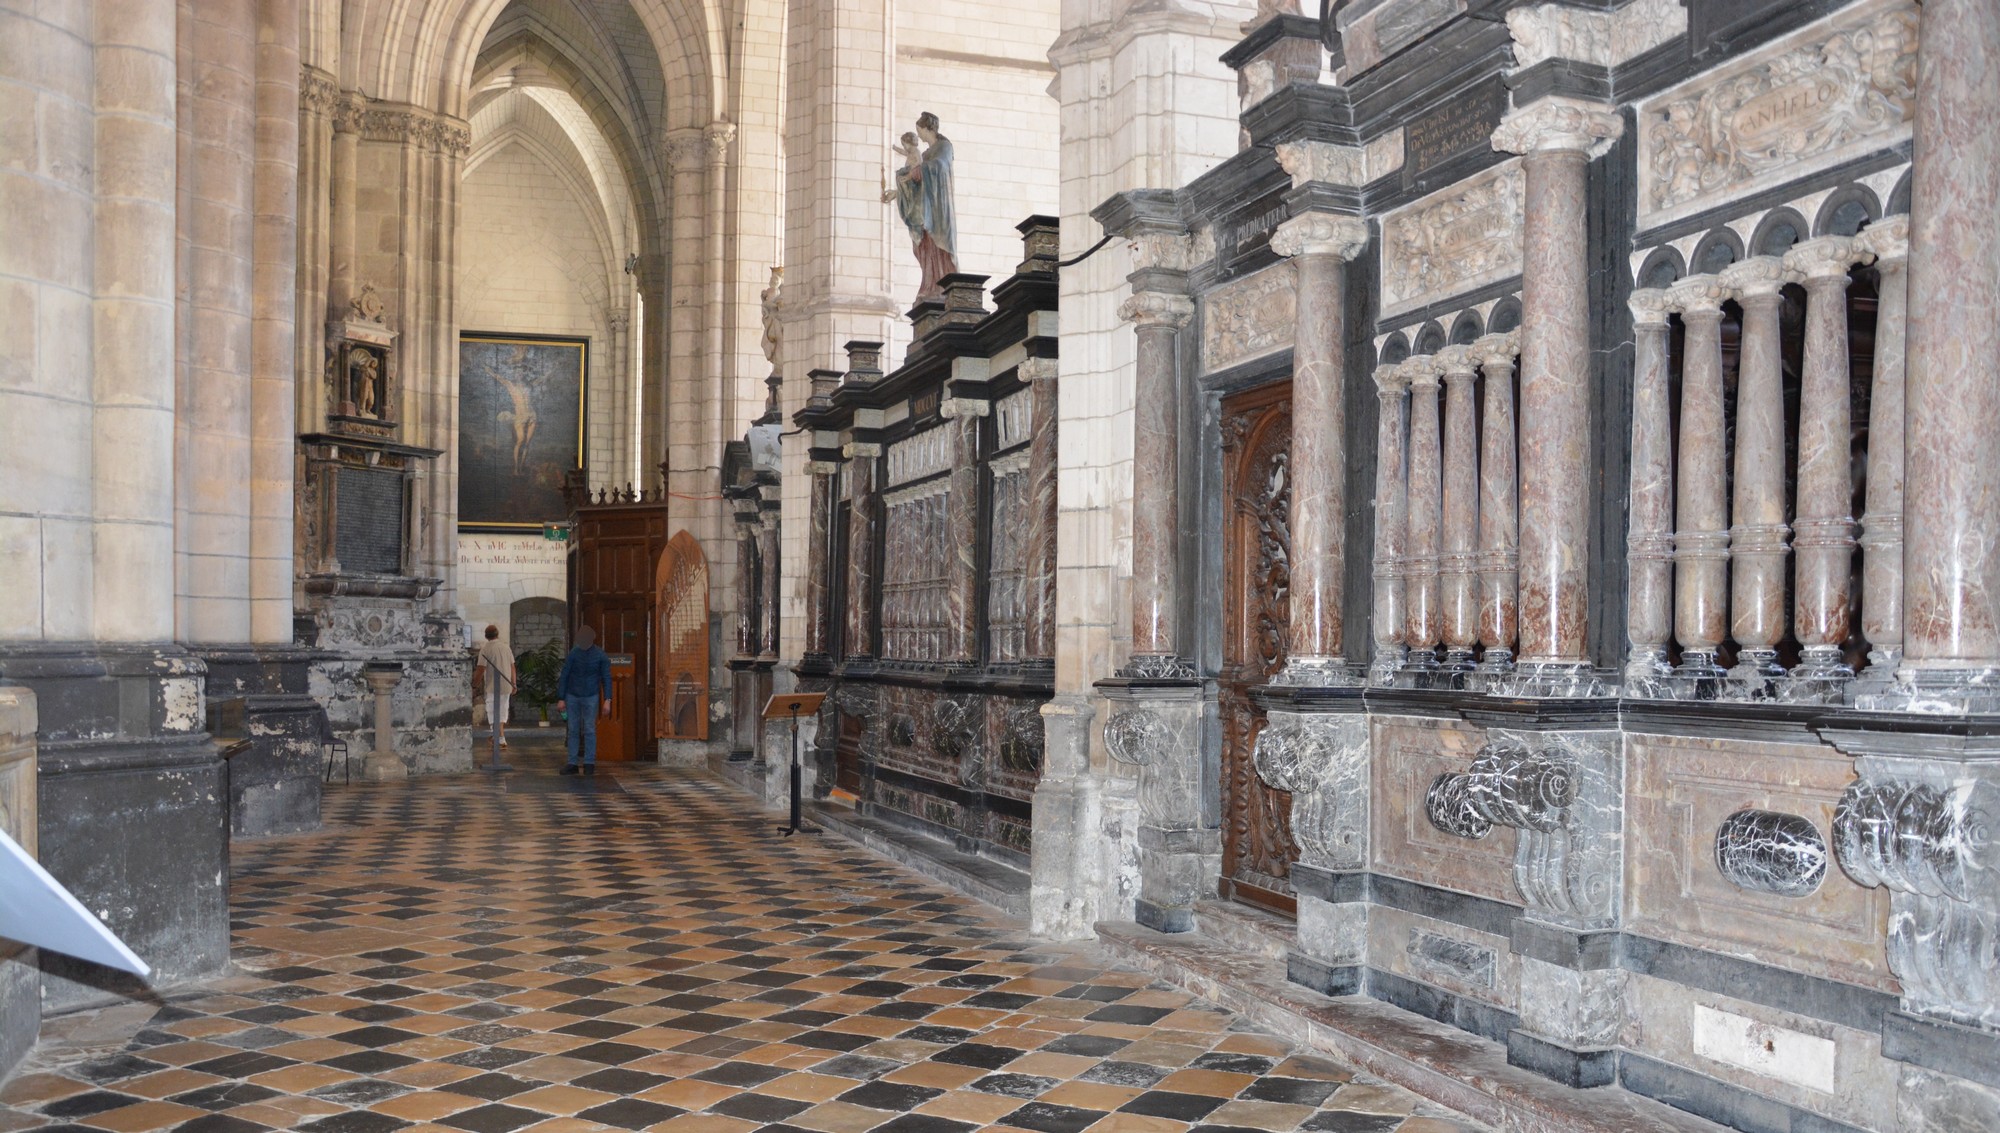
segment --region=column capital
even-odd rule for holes
[[[1055,380],[1059,373],[1058,359],[1053,357],[1030,357],[1023,360],[1017,368],[1016,373],[1020,380],[1030,383]]]
[[[614,333],[622,333],[629,329],[631,321],[631,315],[629,311],[621,309],[615,309],[607,312],[606,319],[608,328]]]
[[[1319,211],[1313,211],[1294,216],[1279,224],[1270,239],[1270,247],[1277,255],[1289,257],[1301,255],[1333,255],[1344,261],[1351,260],[1367,247],[1368,235],[1366,223],[1357,217]]]
[[[1728,266],[1716,277],[1722,285],[1740,299],[1776,296],[1785,284],[1799,282],[1801,275],[1792,265],[1788,257],[1766,255],[1751,257]]]
[[[1520,154],[1556,151],[1582,151],[1592,158],[1600,156],[1623,134],[1623,118],[1612,109],[1602,104],[1551,95],[1510,113],[1492,135],[1493,149]]]
[[[1495,366],[1511,366],[1519,354],[1519,329],[1501,333],[1489,334],[1475,340],[1470,347],[1480,367]]]
[[[702,137],[707,149],[708,160],[712,163],[719,163],[726,159],[728,148],[736,138],[737,128],[733,122],[717,121],[702,129]]]
[[[848,442],[841,447],[842,456],[847,459],[864,458],[879,458],[882,454],[882,446],[876,443],[860,442]]]
[[[1392,363],[1378,366],[1373,373],[1373,379],[1378,387],[1378,393],[1385,401],[1399,396],[1408,386],[1408,375],[1405,369],[1406,363]]]
[[[986,417],[990,414],[991,403],[985,400],[954,397],[943,399],[940,405],[940,416],[945,419],[966,419]]]
[[[1838,280],[1845,283],[1849,268],[1857,264],[1864,265],[1873,262],[1874,254],[1858,237],[1836,236],[1822,236],[1796,244],[1786,252],[1783,258],[1785,267],[1796,272],[1808,283]]]
[[[823,461],[815,460],[807,462],[807,470],[812,476],[829,477],[837,474],[840,469],[840,462],[834,461]]]
[[[1421,355],[1410,358],[1402,364],[1404,375],[1412,391],[1436,390],[1445,371],[1444,363],[1440,355]]]
[[[1138,329],[1164,327],[1177,330],[1185,326],[1191,319],[1194,311],[1193,303],[1187,296],[1157,291],[1141,291],[1135,293],[1119,306],[1120,319],[1134,323]]]
[[[370,100],[359,92],[342,90],[333,98],[330,110],[333,128],[336,133],[357,134],[362,133]]]
[[[1291,177],[1295,188],[1314,182],[1354,187],[1366,184],[1364,149],[1316,141],[1280,142],[1275,148],[1277,162]]]
[[[1724,282],[1721,276],[1713,274],[1698,274],[1683,278],[1667,289],[1670,306],[1683,315],[1711,313],[1719,316],[1723,303],[1735,297],[1735,291]]]
[[[1479,358],[1471,344],[1457,344],[1445,347],[1434,356],[1444,379],[1448,382],[1469,380],[1476,375]]]
[[[1643,288],[1634,290],[1628,298],[1628,307],[1636,327],[1664,328],[1668,326],[1670,316],[1674,309],[1670,290],[1663,288]]]
[[[671,172],[675,174],[697,172],[706,166],[707,149],[702,130],[694,128],[683,128],[668,131],[663,141],[663,152]]]
[[[1189,234],[1184,231],[1150,230],[1135,232],[1128,237],[1132,251],[1135,271],[1154,271],[1185,272],[1197,261],[1193,254],[1193,242]]]
[[[1909,248],[1909,233],[1910,219],[1908,214],[1897,214],[1869,224],[1856,238],[1875,256],[1878,267],[1898,265],[1907,260]]]

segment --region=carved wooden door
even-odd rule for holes
[[[1288,615],[1291,404],[1289,381],[1270,384],[1226,399],[1222,406],[1225,525],[1224,655],[1220,683],[1220,705],[1223,727],[1222,779],[1223,859],[1219,886],[1221,896],[1291,915],[1297,907],[1287,877],[1297,851],[1289,828],[1290,794],[1267,787],[1253,765],[1254,740],[1266,721],[1248,691],[1267,682],[1284,664]]]
[[[709,577],[706,559],[698,543],[685,529],[676,533],[662,553],[656,574],[658,593],[656,609],[659,620],[653,682],[653,731],[657,737],[684,740],[708,739],[709,621]]]

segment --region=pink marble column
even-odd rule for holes
[[[1624,130],[1621,116],[1601,106],[1551,95],[1509,115],[1492,137],[1495,149],[1523,154],[1525,177],[1522,290],[1520,444],[1520,656],[1525,679],[1515,682],[1519,691],[1532,695],[1596,693],[1588,661],[1588,536],[1590,516],[1590,271],[1587,255],[1586,184],[1590,160],[1602,154]]]
[[[805,573],[805,615],[803,655],[807,657],[825,657],[829,651],[830,616],[829,601],[832,565],[830,555],[831,516],[834,505],[833,485],[840,465],[834,462],[813,460],[806,467],[811,482],[808,506],[807,565]]]
[[[1721,305],[1731,294],[1715,275],[1688,276],[1671,288],[1672,299],[1685,324],[1675,542],[1675,633],[1683,653],[1678,675],[1695,680],[1718,679],[1723,675],[1714,658],[1724,635],[1729,544],[1725,489],[1726,430],[1721,349]]]
[[[1991,686],[2000,667],[2000,596],[1994,590],[1992,568],[2000,550],[2000,384],[1992,376],[2000,351],[2000,163],[2000,67],[1994,66],[1994,44],[2000,43],[2000,6],[1989,0],[1931,0],[1922,6],[1914,130],[1908,299],[1905,623],[1907,671],[1920,693],[1916,707],[1948,711],[1995,704]]]
[[[1849,635],[1854,538],[1847,290],[1850,266],[1871,261],[1873,256],[1854,237],[1824,236],[1797,245],[1784,256],[1787,267],[1803,275],[1807,301],[1798,447],[1794,555],[1794,628],[1802,653],[1786,696],[1815,701],[1837,696],[1852,673],[1842,654]]]
[[[1405,601],[1404,642],[1409,651],[1404,668],[1415,671],[1435,669],[1442,625],[1439,581],[1441,488],[1441,451],[1439,396],[1442,367],[1435,356],[1421,356],[1404,363],[1411,391],[1407,488],[1405,500],[1406,536],[1404,562]]]
[[[1517,501],[1517,439],[1514,406],[1513,371],[1518,349],[1517,332],[1484,336],[1472,345],[1483,376],[1484,398],[1478,475],[1480,495],[1478,507],[1479,640],[1484,650],[1478,669],[1493,679],[1510,672],[1517,633],[1518,506]]]
[[[849,442],[843,450],[850,487],[850,506],[846,584],[846,638],[844,652],[848,658],[873,658],[879,651],[874,613],[875,556],[880,527],[877,468],[882,446],[873,443]]]
[[[1350,684],[1343,644],[1343,606],[1345,487],[1344,347],[1346,336],[1346,262],[1367,246],[1367,225],[1354,217],[1314,212],[1293,217],[1278,227],[1270,242],[1274,251],[1293,258],[1296,274],[1297,316],[1292,384],[1293,428],[1289,464],[1292,475],[1289,522],[1291,536],[1288,655],[1281,683],[1311,685]]]
[[[1657,696],[1664,691],[1661,681],[1672,671],[1667,662],[1667,644],[1672,634],[1674,490],[1670,360],[1670,297],[1664,289],[1642,289],[1633,291],[1627,302],[1633,319],[1635,351],[1628,503],[1627,661],[1623,672],[1626,695]]]
[[[1860,237],[1876,258],[1878,297],[1870,403],[1865,505],[1859,541],[1864,550],[1861,609],[1862,633],[1870,645],[1868,665],[1856,685],[1887,686],[1903,656],[1903,524],[1905,461],[1905,342],[1908,286],[1907,270],[1909,216],[1899,215],[1870,224]]]
[[[1783,671],[1776,663],[1776,647],[1786,631],[1786,563],[1787,559],[1785,421],[1780,328],[1781,287],[1796,278],[1778,257],[1760,255],[1729,266],[1722,275],[1742,306],[1736,409],[1731,592],[1731,632],[1738,649],[1738,661],[1730,672],[1730,694],[1735,697],[1766,696]]]
[[[1405,394],[1408,382],[1402,364],[1378,366],[1373,375],[1379,395],[1374,530],[1371,578],[1373,582],[1371,617],[1372,649],[1369,678],[1370,684],[1390,684],[1399,670],[1406,654],[1403,640],[1404,581],[1402,561],[1406,543],[1403,505],[1405,490]]]
[[[1439,354],[1445,391],[1442,457],[1442,552],[1439,562],[1442,633],[1445,649],[1443,668],[1453,672],[1470,672],[1478,636],[1478,601],[1475,548],[1479,515],[1479,446],[1475,385],[1477,361],[1469,345],[1448,347]]]
[[[1121,305],[1120,315],[1136,327],[1137,345],[1135,389],[1132,524],[1132,674],[1152,676],[1192,676],[1192,670],[1180,656],[1176,610],[1178,594],[1178,391],[1176,377],[1176,338],[1193,314],[1192,302],[1184,295],[1141,290]]]
[[[1026,599],[1025,658],[1053,660],[1055,654],[1058,479],[1058,437],[1057,360],[1053,358],[1029,358],[1020,365],[1019,375],[1031,384],[1033,432],[1030,445],[1027,492],[1029,522],[1025,586]]]
[[[981,420],[990,413],[989,401],[950,397],[941,404],[941,414],[949,423],[952,462],[945,514],[946,553],[950,555],[945,596],[947,631],[942,660],[966,666],[979,660],[980,604],[978,600],[979,490],[978,437]]]

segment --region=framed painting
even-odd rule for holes
[[[459,526],[472,532],[535,529],[567,518],[562,488],[565,473],[582,467],[589,342],[584,338],[463,331],[460,336]]]

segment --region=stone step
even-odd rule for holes
[[[1504,1046],[1365,996],[1330,998],[1286,980],[1284,960],[1231,947],[1201,932],[1166,936],[1130,923],[1098,923],[1098,941],[1117,959],[1180,986],[1293,1041],[1337,1055],[1361,1069],[1504,1133],[1727,1133],[1726,1128],[1615,1086],[1576,1091],[1507,1063]]]
[[[1197,903],[1195,913],[1196,930],[1227,948],[1282,961],[1295,940],[1296,926],[1293,920],[1241,904],[1219,900],[1205,900]]]
[[[1028,916],[1029,878],[1025,872],[988,859],[960,851],[950,844],[859,813],[851,808],[817,801],[806,806],[803,818],[891,860],[1017,917]]]

